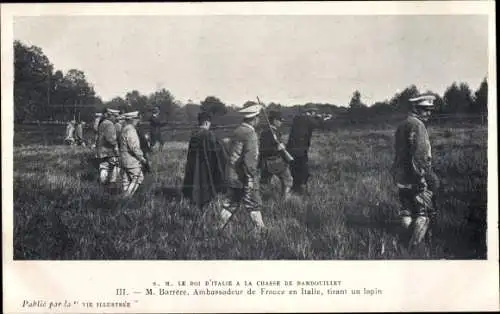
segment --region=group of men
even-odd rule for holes
[[[185,196],[202,206],[222,190],[221,185],[226,183],[223,205],[219,212],[222,229],[241,206],[248,212],[257,232],[264,229],[265,225],[261,212],[262,204],[260,195],[262,190],[266,190],[273,175],[277,176],[281,183],[283,200],[293,192],[301,194],[305,193],[309,176],[308,161],[308,153],[313,129],[319,126],[322,119],[312,110],[297,116],[293,120],[287,145],[282,144],[280,128],[282,121],[280,112],[270,112],[268,117],[269,127],[258,135],[255,129],[259,122],[263,107],[256,105],[241,110],[243,121],[232,134],[229,147],[226,154],[223,146],[210,131],[210,115],[200,115],[200,127],[203,131],[197,132],[190,141],[183,192]],[[398,189],[401,205],[399,216],[410,247],[414,247],[423,242],[436,211],[436,196],[439,186],[439,181],[432,167],[432,157],[430,140],[425,124],[428,120],[434,107],[435,96],[430,95],[423,95],[410,99],[412,108],[408,116],[397,128],[395,135],[395,158],[391,170],[394,181]],[[227,174],[224,169],[222,158],[227,158]]]
[[[115,187],[118,184],[124,197],[131,197],[137,190],[144,178],[144,172],[149,170],[149,162],[148,155],[150,152],[150,147],[145,134],[138,132],[137,126],[141,119],[138,111],[123,113],[117,110],[107,108],[102,114],[96,116],[97,123],[93,126],[96,128],[96,156],[99,167],[99,182],[104,185]]]
[[[224,228],[236,212],[242,208],[248,213],[258,233],[266,228],[262,214],[261,192],[268,189],[272,177],[276,176],[281,184],[281,197],[286,200],[291,193],[307,194],[307,184],[309,176],[308,155],[313,130],[324,120],[311,109],[297,116],[293,120],[287,144],[283,144],[280,129],[283,120],[280,111],[266,112],[262,105],[256,104],[240,110],[243,121],[232,133],[228,143],[221,140],[211,131],[212,115],[202,111],[198,116],[198,129],[192,134],[189,144],[182,193],[202,209],[218,194],[224,195],[222,205],[219,209],[220,227]],[[395,158],[391,171],[399,192],[401,225],[409,232],[411,246],[422,243],[436,209],[436,193],[440,183],[432,168],[432,157],[429,136],[425,125],[434,107],[434,96],[424,95],[410,99],[412,109],[405,121],[398,126],[395,136]],[[97,131],[97,157],[99,161],[99,178],[102,185],[115,182],[121,170],[122,190],[125,196],[132,196],[143,181],[145,170],[149,168],[147,155],[150,151],[146,136],[140,136],[136,128],[140,118],[138,111],[121,114],[116,110],[107,109],[99,120]],[[263,114],[268,126],[259,135],[256,130]]]
[[[83,126],[84,122],[82,121],[71,120],[67,125],[66,128],[65,136],[64,140],[65,144],[69,145],[73,145],[86,146],[86,144],[83,135]]]
[[[225,226],[233,215],[241,208],[248,213],[254,224],[257,233],[264,229],[265,225],[261,210],[262,206],[261,195],[263,191],[268,190],[273,176],[277,177],[281,184],[281,198],[286,201],[292,193],[301,194],[306,194],[306,185],[309,177],[308,160],[308,153],[313,129],[321,124],[323,118],[312,109],[307,109],[304,113],[294,118],[287,146],[283,142],[280,128],[284,119],[279,111],[271,111],[267,114],[262,105],[256,104],[240,110],[243,121],[233,132],[227,145],[221,141],[210,131],[211,121],[210,114],[203,112],[198,116],[200,129],[193,134],[189,143],[188,153],[182,193],[200,207],[204,206],[217,194],[222,192],[223,200],[220,215],[221,229]],[[261,121],[263,115],[267,126],[259,135],[256,130]]]

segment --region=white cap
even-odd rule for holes
[[[102,117],[102,113],[95,113],[95,117]]]
[[[106,111],[111,114],[116,115],[117,115],[121,112],[119,110],[108,108],[106,108]]]
[[[243,114],[245,118],[252,118],[260,114],[260,113],[263,108],[261,105],[257,104],[255,104],[239,110],[239,112]]]
[[[433,95],[424,95],[409,99],[410,102],[414,104],[413,105],[417,106],[426,107],[434,107],[434,103],[432,102],[437,98]]]
[[[135,111],[131,112],[125,113],[120,117],[123,117],[125,119],[138,119],[139,117],[139,111]]]

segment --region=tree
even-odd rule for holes
[[[357,89],[353,94],[349,103],[349,115],[354,118],[358,119],[365,116],[367,112],[368,107],[361,101],[361,94]]]
[[[487,113],[488,111],[488,85],[487,80],[485,77],[484,79],[481,83],[479,88],[474,94],[474,99],[472,111],[478,113]]]
[[[201,103],[201,110],[208,112],[215,116],[216,115],[223,115],[227,113],[226,105],[218,98],[214,96],[207,96]]]
[[[419,91],[415,85],[411,85],[407,87],[402,91],[403,92],[398,93],[391,99],[390,104],[394,111],[399,112],[406,112],[410,111],[412,106],[409,100],[410,99],[416,97],[420,94]]]
[[[136,110],[142,113],[144,113],[146,110],[148,102],[148,97],[144,95],[142,95],[136,90],[131,91],[133,92],[128,92],[125,97],[125,101],[129,104],[129,109],[134,110]]]
[[[444,103],[444,112],[449,113],[463,113],[470,112],[473,102],[472,93],[467,83],[460,83],[458,86],[455,81],[445,92],[443,97]]]
[[[21,122],[27,119],[40,119],[45,116],[50,112],[49,106],[50,80],[53,71],[53,67],[48,58],[43,52],[41,48],[34,46],[28,46],[16,40],[14,43],[14,114],[16,122]]]
[[[171,118],[173,113],[179,108],[178,105],[176,105],[174,97],[169,91],[164,88],[155,92],[149,96],[148,100],[148,104],[153,107],[159,107],[161,114],[168,118]]]
[[[251,100],[247,101],[243,104],[243,108],[246,108],[257,104],[257,102],[253,101],[249,101]]]

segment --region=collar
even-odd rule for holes
[[[418,119],[418,120],[423,122],[418,114],[414,112],[411,112],[407,115],[410,117],[412,117]]]
[[[243,122],[242,125],[243,126],[247,127],[254,131],[255,131],[255,128],[251,125],[245,122]]]

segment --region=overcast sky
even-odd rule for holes
[[[16,18],[14,22],[14,38],[41,48],[56,68],[65,72],[72,68],[82,69],[100,97],[107,100],[135,89],[146,94],[165,87],[180,101],[185,102],[189,99],[197,102],[212,94],[226,103],[239,105],[258,96],[266,102],[274,101],[287,105],[309,102],[326,102],[346,105],[355,89],[359,90],[367,104],[392,97],[399,90],[413,83],[422,91],[429,89],[441,94],[453,81],[468,82],[474,91],[487,74],[488,64],[487,16],[250,16],[214,16],[160,16],[30,17]]]

